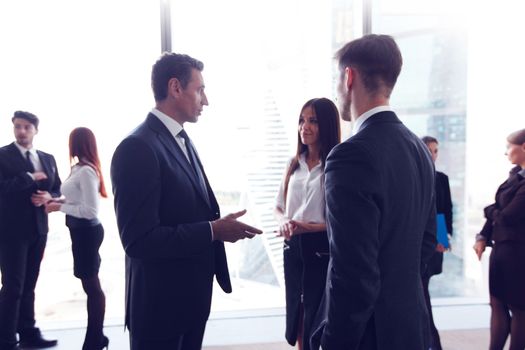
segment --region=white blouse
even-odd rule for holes
[[[100,182],[96,172],[91,166],[78,164],[72,167],[71,174],[61,185],[61,192],[65,197],[65,203],[62,204],[60,210],[66,214],[77,218],[92,219],[97,218],[99,207],[99,192]]]
[[[325,223],[325,204],[323,176],[323,169],[320,163],[309,170],[305,158],[304,152],[299,158],[299,166],[292,175],[289,180],[286,202],[284,204],[284,186],[285,178],[282,180],[276,200],[276,204],[284,213],[287,218],[294,220],[310,223]],[[291,160],[287,166],[290,166]]]

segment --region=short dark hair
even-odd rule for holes
[[[339,62],[339,68],[344,72],[345,67],[350,67],[354,68],[359,72],[366,90],[370,93],[378,93],[385,88],[384,92],[388,98],[394,86],[401,71],[402,63],[402,56],[398,46],[392,37],[388,35],[383,35],[369,34],[348,43],[339,50],[336,54],[336,58]]]
[[[12,116],[12,121],[14,124],[14,120],[18,118],[19,119],[23,119],[29,122],[35,126],[35,129],[38,129],[39,124],[39,120],[37,116],[29,112],[23,111],[15,111],[13,117]]]
[[[507,137],[507,141],[512,144],[519,145],[523,145],[525,142],[525,129],[521,129],[512,133]]]
[[[203,70],[204,66],[202,62],[187,55],[164,52],[152,67],[151,84],[153,90],[155,101],[161,101],[166,99],[168,90],[168,83],[170,79],[174,78],[178,79],[181,84],[182,88],[186,88],[191,78],[192,69]]]
[[[438,140],[434,137],[430,136],[424,136],[420,139],[427,145],[431,143],[434,143],[439,144]]]

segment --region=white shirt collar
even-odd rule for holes
[[[517,173],[523,177],[525,177],[525,168],[523,168]]]
[[[382,105],[384,106],[378,106],[371,109],[360,115],[356,120],[355,124],[353,128],[353,135],[357,134],[360,130],[363,123],[369,118],[375,114],[386,111],[392,111],[391,107],[387,105]]]
[[[164,113],[155,108],[151,109],[151,114],[155,115],[166,127],[170,132],[174,138],[179,137],[181,137],[177,135],[183,130],[183,126],[180,124],[175,120]]]
[[[26,155],[26,151],[29,151],[36,159],[38,156],[38,155],[35,148],[33,147],[32,147],[29,149],[26,148],[22,146],[15,141],[14,143],[15,145],[19,150],[24,157],[25,159]]]

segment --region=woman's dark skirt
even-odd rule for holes
[[[86,279],[98,275],[101,261],[99,250],[104,237],[104,230],[102,225],[100,223],[94,226],[69,227],[72,244],[72,249],[74,265],[74,276],[80,279]]]
[[[490,257],[489,270],[489,286],[490,294],[498,299],[505,304],[521,310],[525,310],[525,242],[511,241],[504,241],[502,242],[496,242],[493,247]]]
[[[317,232],[295,235],[289,241],[284,241],[284,267],[286,298],[286,327],[285,338],[291,346],[296,344],[300,322],[303,322],[303,350],[310,350],[309,341],[311,333],[316,330],[311,329],[325,289],[329,256],[328,240],[326,232]],[[300,317],[304,316],[304,322]]]

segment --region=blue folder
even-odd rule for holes
[[[444,214],[437,214],[437,239],[438,243],[441,243],[445,248],[449,248],[448,234],[446,224],[445,218]]]

